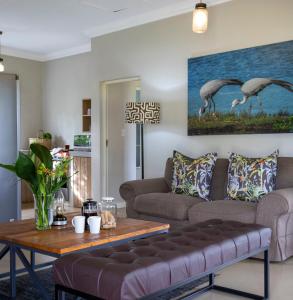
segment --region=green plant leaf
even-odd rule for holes
[[[44,146],[40,144],[34,143],[36,144],[31,144],[30,147],[31,151],[36,155],[45,166],[47,168],[50,170],[54,169],[53,168],[53,159],[51,154],[49,150]]]
[[[0,163],[0,167],[5,169],[11,172],[16,173],[15,165],[11,165],[3,164]]]
[[[35,166],[29,156],[28,156],[23,153],[21,151],[15,165],[15,171],[17,176],[22,179],[30,183],[31,185],[36,186],[37,184],[37,174]]]

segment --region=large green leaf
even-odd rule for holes
[[[16,172],[15,165],[11,165],[3,164],[0,163],[0,167],[5,169],[11,172],[17,173]]]
[[[36,155],[45,166],[47,168],[50,170],[54,169],[53,168],[53,159],[51,154],[49,150],[44,146],[40,144],[34,143],[36,144],[31,144],[30,147],[31,151]]]
[[[21,151],[15,165],[15,171],[18,177],[30,183],[30,184],[35,186],[37,183],[37,174],[35,166],[29,156],[28,156],[23,153]]]

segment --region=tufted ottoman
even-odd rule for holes
[[[81,296],[87,299],[128,300],[143,298],[152,299],[168,290],[209,275],[209,285],[195,293],[201,293],[212,288],[256,299],[268,299],[269,288],[268,275],[269,271],[268,250],[271,237],[271,230],[255,224],[245,224],[233,221],[211,220],[185,227],[179,231],[138,240],[117,246],[96,250],[92,252],[71,254],[59,259],[54,263],[53,272],[56,289],[56,300],[64,291]],[[227,266],[256,255],[265,252],[264,285],[264,297],[259,296],[214,285],[214,273]]]

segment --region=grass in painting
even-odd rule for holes
[[[213,113],[205,115],[201,118],[195,117],[188,117],[188,134],[191,135],[216,134],[232,134],[255,133],[280,133],[293,132],[293,116],[285,111],[281,111],[277,114],[273,114],[259,113],[255,115],[252,115],[246,112],[243,112],[239,114],[235,113]]]

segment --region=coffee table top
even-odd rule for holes
[[[0,224],[0,240],[5,242],[10,242],[14,244],[43,252],[50,253],[48,254],[62,255],[81,250],[89,249],[96,246],[100,246],[123,240],[129,239],[149,234],[162,232],[169,230],[169,224],[164,224],[155,222],[140,220],[125,218],[119,218],[117,221],[117,226],[115,229],[101,230],[100,234],[91,234],[87,231],[82,234],[76,234],[72,225],[71,224],[71,220],[74,214],[67,215],[68,221],[68,225],[61,227],[52,227],[52,229],[44,231],[36,231],[33,219]]]

